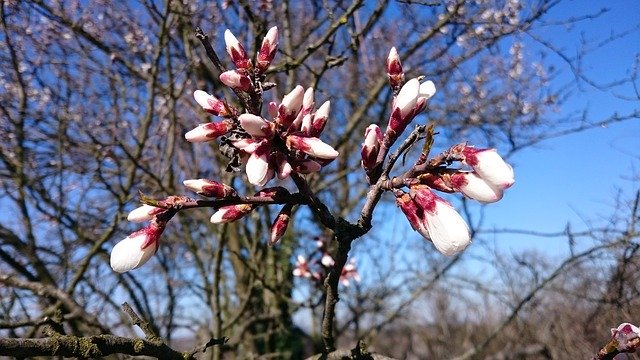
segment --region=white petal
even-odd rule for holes
[[[200,90],[196,90],[194,93],[194,98],[198,104],[202,107],[206,109],[211,109],[211,107],[208,103],[208,100],[210,96],[207,92]]]
[[[269,170],[269,166],[266,154],[258,155],[254,152],[249,158],[246,165],[246,171],[248,179],[251,184],[260,186],[264,185]]]
[[[425,212],[426,218],[426,227],[430,238],[439,252],[448,256],[454,255],[465,249],[471,242],[469,229],[466,223],[459,213],[452,207],[448,204],[440,200],[436,202],[435,213]]]
[[[474,168],[480,177],[490,184],[500,189],[504,189],[513,185],[514,181],[514,175],[513,168],[502,159],[495,149],[491,149],[477,153],[478,163]]]
[[[255,137],[263,137],[271,135],[270,128],[270,124],[264,119],[262,117],[251,114],[243,114],[239,116],[240,126],[245,130],[251,135]]]
[[[436,89],[435,84],[431,81],[426,81],[420,85],[419,92],[419,97],[422,97],[428,100],[430,98],[436,93]]]
[[[492,203],[500,200],[503,196],[503,191],[494,187],[476,174],[472,172],[458,175],[459,176],[463,176],[467,183],[461,186],[460,187],[460,191],[466,196],[472,199],[474,199],[482,203]]]
[[[400,111],[403,117],[407,115],[414,108],[416,104],[420,88],[420,84],[417,78],[415,78],[408,81],[401,89],[396,99],[395,107],[400,109]]]
[[[146,221],[151,220],[154,216],[153,212],[159,208],[149,205],[145,204],[131,211],[128,215],[127,220],[131,222],[142,222]]]
[[[110,265],[114,271],[121,273],[138,268],[148,261],[156,251],[157,247],[157,241],[151,244],[144,249],[141,249],[142,244],[145,242],[146,236],[143,232],[135,236],[126,238],[117,243],[112,250],[110,260]]]

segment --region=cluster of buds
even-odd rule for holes
[[[446,255],[454,255],[463,250],[471,241],[470,231],[465,221],[452,205],[436,194],[434,190],[450,193],[458,192],[482,203],[496,202],[503,197],[503,191],[514,184],[514,176],[512,167],[506,163],[494,149],[479,149],[463,144],[458,144],[449,149],[438,160],[427,162],[426,153],[416,163],[413,168],[402,176],[400,181],[391,181],[392,186],[388,190],[392,190],[396,197],[396,204],[406,216],[412,228],[434,244],[437,250]],[[361,163],[371,184],[377,182],[381,175],[381,168],[390,147],[413,119],[426,108],[426,102],[437,92],[432,81],[420,82],[421,78],[414,78],[403,84],[404,75],[397,51],[392,47],[387,60],[387,74],[394,94],[389,121],[384,134],[377,124],[372,124],[366,129],[361,152]],[[446,167],[457,160],[468,169],[451,169]],[[409,186],[409,193],[399,189],[405,186]]]
[[[316,247],[312,253],[307,258],[301,255],[297,255],[296,263],[292,274],[297,277],[306,278],[312,281],[319,288],[323,286],[324,281],[335,261],[328,251],[327,246],[327,242],[319,238],[316,242]],[[360,283],[361,279],[356,267],[354,259],[351,259],[343,268],[340,277],[340,281],[342,285],[348,287],[352,280]]]
[[[249,113],[239,114],[238,110],[212,95],[200,90],[195,91],[194,98],[205,111],[223,118],[222,121],[202,124],[187,133],[185,137],[188,141],[195,142],[209,141],[232,132],[234,136],[230,143],[246,162],[246,172],[248,180],[253,185],[262,186],[275,177],[282,179],[289,177],[292,172],[306,174],[318,171],[338,156],[338,152],[318,138],[326,124],[331,104],[328,100],[315,110],[314,88],[305,89],[299,85],[282,98],[281,104],[270,102],[267,108],[270,121],[259,115]],[[236,90],[251,93],[260,82],[260,78],[271,62],[276,52],[278,41],[278,32],[276,26],[268,32],[256,57],[255,68],[242,46],[228,29],[225,33],[225,38],[227,51],[237,69],[220,74],[220,80],[226,85]]]

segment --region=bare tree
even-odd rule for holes
[[[633,320],[635,248],[637,211],[621,212],[620,223],[578,234],[567,230],[568,247],[581,235],[592,239],[594,244],[554,263],[535,256],[507,259],[497,250],[492,260],[504,279],[495,287],[481,279],[459,276],[469,255],[444,258],[427,242],[418,251],[424,254],[420,263],[388,262],[370,271],[376,282],[355,283],[338,298],[339,280],[352,253],[358,260],[374,254],[377,242],[400,248],[398,242],[368,231],[379,224],[372,210],[388,211],[394,193],[422,174],[451,175],[444,165],[464,159],[454,143],[468,141],[512,154],[548,138],[637,117],[637,111],[588,122],[583,118],[552,119],[550,110],[561,105],[571,89],[546,86],[558,73],[525,52],[523,39],[528,36],[563,57],[580,82],[605,89],[616,84],[595,84],[579,69],[580,61],[564,55],[550,40],[536,36],[536,28],[548,25],[544,17],[559,1],[548,0],[525,4],[515,1],[370,2],[358,1],[239,1],[92,2],[0,1],[1,14],[0,165],[2,219],[0,223],[0,303],[2,307],[0,355],[102,356],[113,353],[181,357],[180,348],[192,357],[206,348],[213,359],[257,356],[291,358],[353,346],[362,338],[379,351],[397,357],[479,357],[512,358],[528,352],[552,358],[596,353],[588,344],[603,344],[599,330],[612,326],[614,309],[625,309]],[[320,172],[301,176],[294,171],[286,194],[258,194],[242,172],[224,171],[239,167],[238,158],[221,154],[218,142],[192,145],[183,140],[186,132],[211,119],[191,95],[198,88],[223,100],[238,131],[239,116],[245,112],[266,117],[269,100],[279,102],[299,84],[314,88],[317,104],[331,99],[331,113],[321,139],[341,154]],[[371,167],[361,170],[363,133],[371,124],[385,129],[403,83],[424,74],[439,91],[413,123],[436,126],[409,126],[394,148],[392,141],[375,151]],[[108,266],[112,245],[137,228],[122,221],[137,204],[138,190],[145,194],[142,200],[166,211],[152,221],[165,229],[154,260],[138,270],[118,275]],[[261,88],[232,89],[220,82],[220,73],[243,66],[224,57],[223,29],[231,29],[250,56],[260,52],[263,39],[276,24],[280,32],[277,57],[252,81]],[[303,302],[294,295],[295,255],[321,251],[333,261],[314,282],[295,284],[309,289]],[[183,179],[213,179],[233,187],[240,196],[207,201],[165,196],[186,194]],[[253,211],[242,220],[223,225],[210,224],[208,210],[187,208],[228,206],[251,203]],[[264,204],[293,204],[286,234],[274,248],[267,243],[278,208]],[[585,338],[565,353],[557,352],[575,338],[560,330],[567,323],[586,325],[583,315],[590,319]],[[309,307],[317,324],[310,335],[295,325],[292,315]],[[397,48],[405,80],[385,64],[391,46]],[[492,311],[460,317],[459,307],[488,306]],[[604,277],[597,283],[571,274],[587,274],[586,268]],[[480,242],[482,223],[470,221],[471,235]],[[68,353],[47,346],[54,338],[71,347]],[[142,343],[135,339],[132,324],[141,325],[146,337]],[[420,304],[430,304],[430,317],[420,316]],[[330,240],[316,249],[315,238]],[[136,310],[122,312],[123,301]],[[80,340],[91,347],[73,347]]]

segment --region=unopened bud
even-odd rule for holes
[[[229,186],[225,184],[210,180],[206,179],[191,179],[189,180],[184,180],[183,183],[186,187],[200,195],[207,197],[218,198],[223,198],[236,196],[237,194],[236,190]]]
[[[220,74],[219,78],[223,84],[232,88],[246,92],[249,92],[253,87],[252,83],[249,77],[234,70],[230,70]]]
[[[224,120],[221,122],[213,122],[199,125],[194,129],[190,131],[185,134],[185,139],[190,142],[202,142],[214,140],[214,139],[227,133],[233,129],[233,123],[229,120]]]
[[[287,228],[290,221],[293,205],[291,204],[286,204],[281,210],[278,214],[272,225],[271,230],[271,236],[268,245],[272,246],[276,244],[280,240],[284,234]]]
[[[267,33],[265,37],[262,42],[260,50],[258,52],[256,64],[256,69],[258,73],[262,73],[266,71],[275,56],[277,50],[278,44],[278,29],[274,25]]]
[[[245,70],[251,68],[251,62],[248,57],[246,52],[235,36],[227,29],[224,34],[225,41],[226,45],[226,50],[236,67],[236,68]]]

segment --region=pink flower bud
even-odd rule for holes
[[[276,102],[271,101],[268,104],[267,110],[270,117],[272,118],[276,118],[278,115],[278,106]]]
[[[293,204],[286,204],[281,210],[278,214],[272,225],[271,230],[271,236],[268,245],[272,246],[276,244],[280,240],[284,234],[288,226],[292,212]]]
[[[204,142],[213,140],[220,136],[224,135],[233,129],[233,123],[229,120],[224,120],[221,122],[212,122],[198,125],[195,129],[191,130],[185,134],[185,139],[190,142]]]
[[[220,74],[219,78],[222,83],[232,88],[246,92],[248,92],[254,87],[249,77],[234,70],[230,70]]]
[[[267,121],[261,117],[251,114],[246,113],[239,116],[240,124],[245,131],[254,137],[271,137],[273,134],[272,123]]]
[[[288,148],[298,150],[317,158],[322,159],[334,159],[340,154],[329,145],[314,137],[305,137],[294,135],[289,135],[286,139],[286,144]]]
[[[131,222],[141,222],[148,221],[154,218],[154,216],[165,211],[165,208],[156,207],[149,205],[145,204],[131,211],[128,215],[127,220]]]
[[[330,101],[325,101],[320,107],[313,116],[312,124],[309,132],[309,136],[318,137],[325,127],[329,113],[330,109]]]
[[[243,47],[239,42],[235,36],[227,29],[224,34],[227,52],[235,65],[239,69],[247,69],[251,68],[251,62],[248,57]]]
[[[194,97],[197,103],[206,111],[214,115],[218,116],[227,117],[232,115],[227,108],[224,102],[205,92],[206,91],[196,90],[194,93]]]
[[[387,61],[387,72],[389,79],[391,87],[396,90],[400,87],[404,80],[404,74],[399,56],[395,47],[392,47],[388,56]]]
[[[502,159],[495,149],[478,149],[467,146],[461,151],[464,158],[464,163],[472,167],[477,174],[485,181],[489,184],[498,189],[507,189],[515,183],[513,168]]]
[[[206,179],[192,179],[188,180],[184,180],[183,183],[186,187],[200,195],[207,197],[218,198],[223,198],[237,196],[237,192],[232,187],[225,184],[210,180]]]
[[[297,115],[301,109],[304,95],[304,89],[302,86],[298,85],[288,94],[284,96],[283,100],[279,107],[278,114],[279,121],[280,121],[284,128],[288,128],[295,119]]]
[[[110,261],[110,265],[114,271],[121,273],[138,268],[148,261],[153,255],[157,251],[159,238],[165,227],[152,224],[144,228],[131,234],[127,237],[116,244],[111,252]]]
[[[414,117],[416,105],[418,98],[420,83],[416,78],[410,80],[403,86],[395,100],[386,132],[391,139],[395,140],[404,130]]]
[[[312,115],[310,114],[306,114],[302,119],[301,123],[300,130],[303,134],[308,135],[311,130],[312,126]]]
[[[275,56],[277,50],[278,44],[278,29],[274,25],[267,33],[265,37],[262,42],[261,47],[258,53],[257,58],[256,65],[256,69],[258,73],[262,73],[267,70],[272,61]]]
[[[218,224],[226,223],[235,221],[245,216],[250,213],[253,209],[252,205],[246,204],[239,204],[235,205],[225,206],[219,209],[211,216],[210,221],[211,223]]]
[[[306,114],[310,113],[313,109],[314,105],[314,91],[313,87],[309,87],[304,93],[303,98],[302,107],[302,111],[305,115]]]
[[[455,190],[459,191],[469,198],[474,199],[482,203],[490,203],[499,201],[503,195],[503,191],[492,186],[474,172],[459,172],[451,175],[450,177],[452,186]]]
[[[375,167],[379,150],[382,142],[383,137],[382,133],[380,129],[377,125],[373,124],[366,128],[365,135],[365,140],[362,146],[361,155],[362,159],[361,163],[366,172]]]
[[[246,172],[249,182],[254,185],[263,186],[274,176],[274,172],[269,165],[269,154],[271,150],[269,142],[265,141],[258,146],[248,159],[246,166]]]
[[[459,213],[445,200],[436,195],[430,188],[424,185],[418,185],[411,188],[411,194],[417,206],[423,210],[424,218],[424,226],[427,231],[428,237],[442,254],[449,256],[454,255],[462,251],[470,244],[471,240],[469,229],[466,223]]]

